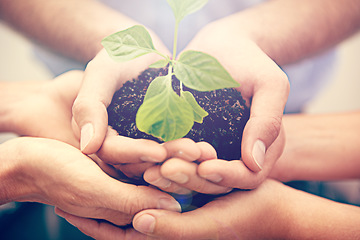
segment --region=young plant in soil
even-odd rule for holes
[[[232,88],[240,86],[221,65],[216,59],[205,53],[190,50],[183,52],[177,59],[177,40],[179,23],[185,16],[198,10],[206,4],[208,0],[167,0],[173,11],[175,16],[175,25],[173,51],[173,59],[165,55],[155,49],[150,35],[144,26],[137,25],[106,37],[102,42],[104,47],[112,58],[117,61],[126,61],[151,53],[155,53],[164,58],[150,66],[150,68],[161,68],[169,65],[167,75],[157,77],[151,82],[147,90],[144,100],[137,113],[136,118],[136,125],[139,130],[148,134],[166,141],[177,139],[185,136],[192,128],[195,122],[201,123],[208,114],[203,108],[201,108],[190,91],[184,90],[184,86],[190,89],[201,91],[209,91],[226,88]],[[178,93],[174,92],[172,81],[174,74],[179,81],[180,88]]]
[[[150,35],[144,27],[137,25],[106,37],[102,42],[109,55],[116,61],[127,61],[151,53],[155,53],[163,57],[163,59],[149,66],[149,69],[141,73],[138,78],[127,82],[115,93],[112,101],[108,108],[109,123],[120,135],[135,138],[142,138],[151,139],[159,142],[172,140],[183,137],[187,137],[197,141],[206,141],[213,145],[218,154],[218,158],[229,160],[241,158],[241,143],[243,129],[249,117],[249,111],[240,93],[233,88],[240,86],[221,65],[215,58],[205,53],[190,50],[184,52],[177,58],[177,38],[179,24],[184,17],[200,9],[206,4],[208,0],[167,0],[175,15],[175,24],[173,54],[173,59],[161,53],[154,48]],[[207,202],[208,198],[198,196],[191,205],[200,206]]]

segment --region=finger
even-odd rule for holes
[[[213,147],[213,146],[206,142],[200,142],[196,143],[199,148],[201,152],[201,154],[198,160],[199,162],[212,159],[217,159],[217,155],[216,151]]]
[[[150,168],[154,165],[154,163],[144,162],[142,163],[126,164],[120,165],[116,165],[115,168],[122,172],[124,174],[129,178],[137,178],[137,179],[141,178],[146,170]]]
[[[76,227],[82,232],[87,235],[95,239],[105,239],[109,240],[114,239],[148,239],[146,236],[138,232],[131,228],[125,229],[120,228],[113,225],[104,221],[99,221],[91,219],[78,217],[74,215],[67,213],[63,211],[58,208],[55,208],[55,213],[60,216],[64,218],[71,224]]]
[[[114,61],[108,55],[104,48],[102,49],[93,60],[89,62],[86,68],[82,86],[73,107],[73,111],[74,119],[80,131],[79,135],[81,135],[80,141],[81,149],[84,153],[88,154],[96,152],[100,147],[106,135],[107,121],[107,113],[106,109],[111,102],[114,92],[120,88],[124,82],[132,79],[149,66],[153,60],[159,57],[157,54],[152,54],[126,62],[119,63]]]
[[[198,160],[201,156],[201,151],[199,147],[193,140],[186,138],[180,138],[182,139],[177,139],[172,141],[166,142],[162,145],[167,149],[168,154],[167,158],[174,157],[180,158],[189,161],[193,161]]]
[[[252,99],[250,120],[249,120],[244,128],[243,137],[241,148],[242,152],[242,158],[246,166],[251,170],[255,172],[261,171],[266,163],[265,160],[267,151],[272,144],[277,138],[280,131],[283,112],[289,91],[289,85],[285,73],[278,71],[277,75],[273,76],[272,81],[261,81],[254,86],[254,95]]]
[[[163,190],[164,191],[178,194],[183,195],[191,194],[192,191],[188,189],[181,186],[175,182],[172,182],[171,180],[164,178],[161,174],[161,166],[157,165],[150,168],[145,171],[144,176],[143,176],[145,181],[152,185],[157,187]]]
[[[120,175],[116,169],[112,165],[108,164],[103,161],[95,154],[88,155],[102,170],[110,176],[116,179],[121,179],[122,175]]]
[[[185,161],[181,159],[174,158],[169,160],[168,160],[161,166],[160,170],[163,177],[175,182],[181,186],[188,189],[198,192],[208,194],[219,194],[228,192],[232,189],[230,188],[218,185],[212,182],[207,181],[206,179],[201,177],[197,174],[197,170],[198,166],[196,163]]]
[[[112,66],[114,65],[109,58],[104,58],[105,62],[101,63],[94,58],[88,65],[85,71],[83,82],[78,95],[73,105],[73,116],[76,127],[74,129],[78,129],[81,131],[76,134],[80,136],[80,145],[83,152],[87,154],[95,153],[100,147],[105,137],[107,129],[108,121],[107,108],[111,101],[113,94],[118,87],[118,76],[106,77],[110,75],[103,70],[111,71],[113,70],[105,65],[107,61],[108,66]]]
[[[123,183],[116,180],[112,178],[113,181],[108,180],[106,186],[107,187],[103,186],[103,191],[98,191],[97,195],[100,202],[100,206],[107,208],[116,210],[121,212],[125,214],[133,215],[138,212],[144,209],[164,209],[174,211],[181,211],[181,207],[179,203],[173,198],[169,195],[165,193],[147,186],[138,186],[130,184]]]
[[[223,160],[210,160],[201,163],[198,168],[198,172],[200,176],[219,185],[235,188],[244,189],[252,189],[257,187],[266,177],[265,171],[258,172],[254,172],[248,169],[242,161],[238,160],[227,161]]]
[[[154,141],[143,139],[134,139],[126,137],[120,136],[116,136],[112,135],[106,137],[99,151],[98,150],[98,155],[101,159],[107,163],[114,165],[128,163],[139,163],[148,162],[152,163],[161,162],[165,160],[167,155],[167,150],[163,146],[159,144]]]
[[[93,175],[91,184],[86,184],[79,180],[74,186],[76,185],[75,189],[83,186],[78,192],[74,192],[71,195],[69,200],[61,203],[61,208],[70,213],[83,217],[101,219],[105,219],[117,225],[121,225],[128,224],[131,220],[132,216],[144,209],[166,209],[172,211],[181,211],[181,206],[174,198],[167,194],[158,190],[145,186],[138,186],[121,182],[110,177],[99,169],[96,175]]]

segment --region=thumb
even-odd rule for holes
[[[281,117],[277,118],[255,117],[251,117],[245,127],[243,135],[242,148],[242,159],[245,164],[248,168],[254,172],[262,171],[266,163],[265,160],[269,159],[266,157],[267,151],[272,144],[277,138],[279,134],[281,126]]]
[[[73,114],[73,129],[76,135],[80,137],[80,148],[83,153],[87,154],[91,154],[97,152],[101,146],[106,136],[108,123],[107,106],[101,102],[90,99],[86,96],[79,95],[74,102],[72,110]]]
[[[108,74],[114,71],[111,67],[115,64],[105,57],[101,57],[104,53],[100,52],[93,60],[88,63],[84,75],[82,85],[77,97],[74,102],[72,110],[73,116],[73,128],[76,135],[80,137],[80,143],[81,151],[86,154],[91,154],[96,152],[101,146],[107,133],[108,119],[107,108],[111,101],[114,93],[119,87],[119,82],[117,74]]]
[[[250,118],[244,129],[242,143],[241,145],[242,159],[247,167],[254,172],[258,172],[272,164],[276,159],[269,159],[272,161],[268,161],[270,156],[267,155],[276,156],[272,153],[268,154],[268,150],[278,137],[281,129],[283,112],[287,99],[289,91],[289,84],[285,75],[284,74],[283,80],[277,79],[281,81],[269,81],[261,84],[258,89],[254,88],[254,94],[251,105],[251,111]],[[275,151],[282,152],[282,150],[278,146]]]
[[[163,210],[145,210],[135,215],[133,222],[133,226],[137,231],[142,233],[156,238],[165,239],[214,239],[216,235],[217,227],[216,221],[210,216],[206,217],[199,218],[200,215],[193,214],[193,212],[181,213]]]

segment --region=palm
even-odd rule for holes
[[[18,87],[15,107],[18,121],[16,125],[16,134],[38,137],[50,138],[66,142],[75,146],[78,146],[78,141],[74,135],[71,126],[71,112],[72,104],[76,96],[80,86],[81,74],[78,72],[70,72],[63,75],[50,82],[39,82],[31,85],[23,84]]]

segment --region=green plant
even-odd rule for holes
[[[201,9],[209,0],[167,0],[173,11],[175,18],[175,23],[173,53],[173,59],[165,55],[155,49],[150,35],[144,26],[136,25],[127,29],[113,34],[103,39],[102,44],[110,56],[116,61],[128,61],[146,54],[155,53],[163,57],[163,59],[152,64],[149,68],[160,68],[168,66],[168,74],[165,76],[160,76],[153,80],[149,86],[144,99],[143,103],[138,110],[136,117],[136,124],[139,130],[159,138],[165,141],[168,141],[183,137],[190,131],[193,126],[194,122],[202,123],[204,118],[209,114],[199,106],[191,92],[183,90],[183,85],[191,89],[199,91],[210,91],[225,88],[231,88],[240,86],[221,65],[215,58],[205,53],[189,50],[181,53],[177,60],[177,39],[179,24],[184,17]],[[174,74],[180,82],[180,93],[179,95],[172,89],[172,77]]]

